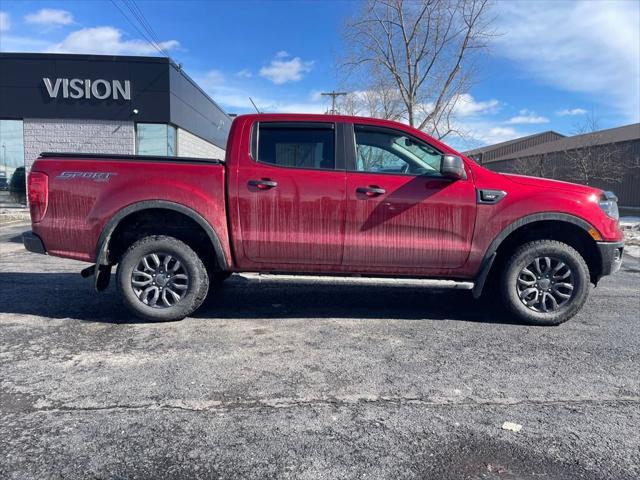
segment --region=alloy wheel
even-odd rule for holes
[[[184,298],[189,288],[189,274],[183,264],[173,255],[166,253],[159,252],[148,254],[141,258],[131,275],[131,286],[138,299],[144,304],[154,308],[169,308],[174,306]]]
[[[560,259],[550,256],[541,256],[536,258],[522,269],[518,275],[516,285],[519,298],[526,307],[534,311],[543,313],[556,311],[568,303],[572,297],[575,285],[573,273],[568,265]]]

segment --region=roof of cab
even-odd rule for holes
[[[427,134],[408,125],[397,121],[368,117],[327,114],[276,113],[253,113],[236,116],[233,122],[245,122],[252,123],[256,121],[309,122],[339,122],[370,125],[403,130],[408,131],[418,137],[422,137],[426,141],[442,151],[459,155],[461,154],[443,143]]]

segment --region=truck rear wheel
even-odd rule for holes
[[[118,265],[116,281],[123,302],[134,314],[146,320],[157,321],[181,320],[192,313],[204,302],[209,286],[209,278],[204,264],[195,252],[183,242],[173,237],[156,235],[143,238],[131,245],[122,257]]]
[[[504,302],[508,310],[527,323],[547,326],[558,325],[570,319],[581,309],[588,297],[590,278],[588,268],[582,256],[570,246],[562,242],[550,240],[540,240],[527,243],[518,248],[504,266],[501,278],[501,291]]]

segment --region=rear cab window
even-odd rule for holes
[[[314,122],[260,122],[254,125],[252,148],[252,157],[258,162],[280,167],[325,170],[336,170],[336,129],[334,123]]]

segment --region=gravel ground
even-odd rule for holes
[[[0,478],[306,478],[635,479],[640,477],[640,262],[626,257],[621,273],[600,282],[583,311],[568,323],[552,329],[515,324],[498,311],[471,299],[468,292],[427,290],[416,282],[315,279],[235,274],[192,319],[166,324],[139,323],[121,307],[112,288],[99,296],[77,273],[86,264],[26,253],[18,242],[23,225],[3,226],[0,239]],[[506,420],[523,426],[517,433],[500,428]]]

